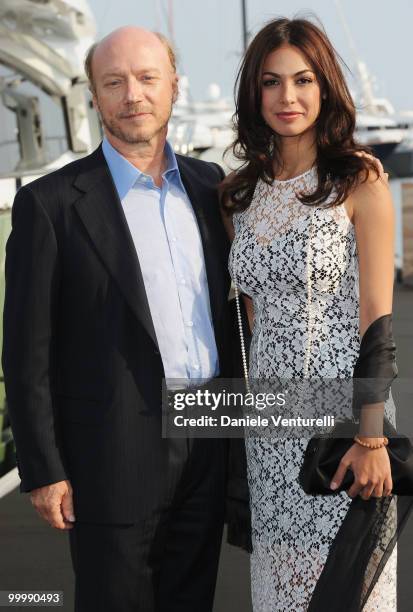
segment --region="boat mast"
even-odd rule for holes
[[[248,44],[248,39],[247,18],[247,13],[246,0],[241,0],[242,16],[242,20],[243,42],[243,49],[244,53],[246,52]]]
[[[335,0],[335,6],[345,34],[347,39],[347,41],[355,63],[359,84],[361,89],[363,106],[365,111],[374,114],[378,113],[375,102],[375,97],[373,92],[372,79],[364,62],[361,61],[351,32],[346,19],[344,13],[340,0]]]

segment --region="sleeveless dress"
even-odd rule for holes
[[[276,180],[270,185],[259,179],[250,205],[247,210],[233,215],[235,235],[230,255],[229,270],[240,291],[250,296],[253,300],[255,320],[250,351],[250,379],[293,378],[351,378],[359,352],[359,318],[358,265],[354,228],[343,205],[328,209],[301,204],[296,193],[312,193],[317,186],[317,171],[314,167],[307,172],[290,180]],[[305,494],[297,481],[308,439],[246,437],[246,445],[252,521],[251,585],[254,612],[303,612],[307,609],[333,540],[348,510],[351,501],[346,493],[330,496],[310,496]],[[396,549],[394,549],[362,611],[392,612],[396,610]],[[395,416],[386,404],[386,414],[392,422]]]

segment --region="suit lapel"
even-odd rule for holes
[[[124,213],[108,167],[100,147],[88,158],[85,170],[77,176],[74,186],[84,194],[74,204],[77,211],[101,259],[116,282],[125,299],[135,315],[144,327],[157,346],[157,341],[138,258]]]

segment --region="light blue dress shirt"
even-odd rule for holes
[[[105,137],[102,145],[103,153],[107,162],[125,214],[137,253],[159,348],[163,363],[166,379],[208,379],[218,374],[218,356],[211,316],[209,295],[201,237],[194,212],[181,180],[176,158],[171,146],[166,142],[165,151],[168,166],[163,174],[162,187],[158,188],[151,177],[141,172],[117,151]]]

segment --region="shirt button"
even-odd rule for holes
[[[191,321],[187,321],[186,324],[186,326],[191,327],[193,327],[193,322]]]
[[[186,284],[186,280],[182,278],[180,282],[181,282],[182,285],[185,285]]]
[[[177,241],[176,237],[172,237],[172,242],[174,243],[178,242]]]
[[[197,364],[193,364],[195,365],[193,366],[195,370],[199,370],[200,368],[201,367]]]

